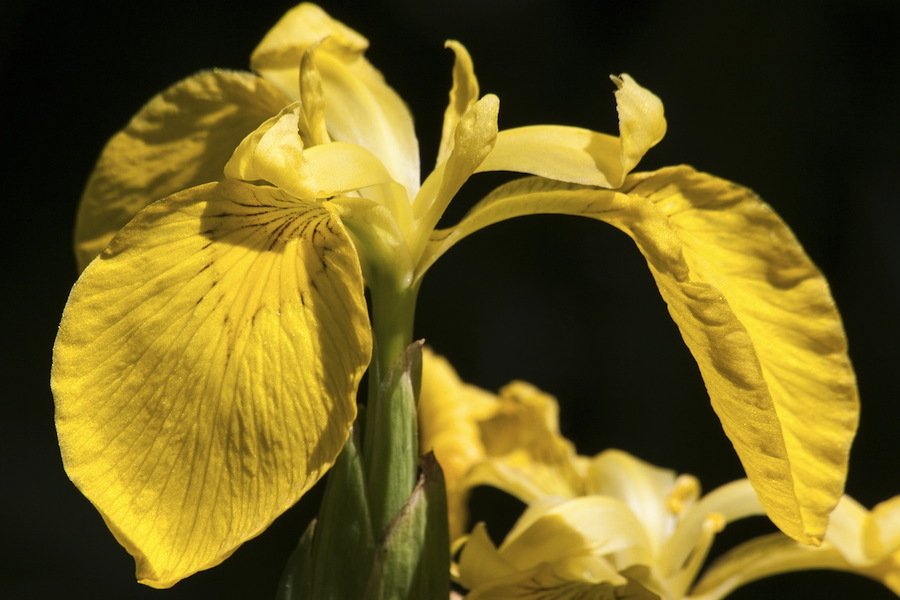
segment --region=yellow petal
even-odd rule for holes
[[[646,198],[667,218],[681,244],[682,254],[693,278],[709,283],[720,292],[748,335],[781,429],[789,463],[777,467],[781,475],[793,478],[793,498],[779,498],[788,488],[772,489],[769,484],[775,474],[768,472],[767,460],[756,451],[764,440],[746,440],[747,446],[737,449],[768,514],[784,532],[805,544],[823,539],[828,516],[843,492],[849,449],[856,430],[859,407],[855,376],[847,354],[846,336],[826,281],[777,214],[750,191],[710,176],[683,169],[668,169],[655,174],[637,174],[626,185],[631,194]],[[722,355],[709,357],[712,367],[721,369]],[[726,429],[747,428],[740,420],[726,425]],[[747,368],[734,364],[735,374]],[[703,350],[691,348],[696,359]],[[716,393],[706,378],[712,396]]]
[[[248,73],[217,70],[202,72],[181,81],[155,97],[133,117],[125,129],[114,136],[105,147],[83,194],[76,223],[75,248],[79,269],[83,268],[104,249],[116,232],[140,210],[152,202],[184,189],[223,178],[223,169],[236,145],[262,122],[291,102],[268,82]]]
[[[500,131],[495,148],[479,167],[478,171],[509,171],[527,173],[566,182],[610,188],[621,187],[625,177],[637,164],[646,152],[663,138],[666,128],[662,104],[656,96],[636,83],[630,76],[624,74],[619,78],[612,78],[619,88],[616,94],[620,132],[619,138],[579,128],[550,125],[525,127]]]
[[[352,245],[340,223],[323,207],[301,203],[274,190],[227,182],[193,188],[156,203],[140,212],[78,280],[65,309],[53,353],[52,385],[62,457],[69,476],[99,510],[117,539],[135,556],[138,579],[154,587],[168,587],[192,573],[218,564],[300,498],[331,466],[346,439],[355,414],[356,389],[371,354],[371,338],[359,264]]]
[[[495,396],[479,388],[463,383],[447,360],[425,347],[423,353],[422,380],[418,411],[420,455],[432,450],[443,470],[447,489],[451,540],[464,533],[468,512],[466,506],[468,488],[460,488],[461,479],[471,465],[484,457],[484,449],[481,439],[478,422],[488,417],[495,409],[497,401]]]
[[[636,516],[650,535],[653,553],[659,555],[665,540],[671,535],[674,516],[667,502],[675,486],[676,475],[673,471],[657,467],[640,460],[625,452],[611,449],[603,452],[591,459],[585,479],[584,495],[600,495],[618,499],[626,504]]]
[[[425,181],[413,204],[413,215],[417,222],[416,226],[422,238],[413,241],[413,251],[416,258],[427,241],[426,237],[431,233],[454,196],[492,150],[497,138],[498,127],[499,99],[493,95],[487,95],[472,105],[459,121],[454,132],[454,143],[447,160],[433,171]]]
[[[445,110],[440,145],[436,165],[444,163],[449,157],[454,145],[454,135],[459,121],[474,104],[479,96],[479,87],[471,57],[463,45],[453,40],[446,42],[445,47],[452,49],[455,54],[455,61],[452,75],[453,83],[449,96],[449,103]]]
[[[485,454],[483,460],[472,465],[460,484],[464,489],[482,485],[490,485],[513,495],[527,504],[547,497],[569,498],[584,494],[582,476],[578,469],[574,446],[559,434],[558,419],[558,406],[556,399],[523,382],[515,382],[501,389],[493,414],[479,422],[480,437]]]
[[[224,171],[226,178],[250,182],[262,181],[267,182],[299,199],[313,201],[317,198],[318,187],[308,161],[303,152],[303,146],[299,132],[300,112],[300,103],[292,103],[273,117],[267,120],[241,142],[226,165]]]
[[[474,587],[465,597],[470,600],[506,600],[512,598],[524,600],[612,600],[625,597],[631,600],[659,600],[659,596],[653,594],[623,574],[617,573],[604,558],[589,556],[563,559],[552,563],[544,563],[533,568],[514,572],[506,576],[491,578]],[[471,561],[475,560],[474,554]]]
[[[515,566],[509,563],[502,558],[489,537],[484,523],[478,523],[466,539],[465,545],[461,553],[458,566],[460,583],[467,588],[471,589],[490,581],[506,577],[516,572]]]
[[[585,496],[562,502],[558,500],[548,500],[530,505],[499,547],[500,556],[519,570],[529,569],[543,562],[551,563],[565,559],[581,556],[596,556],[601,557],[615,554],[619,565],[652,564],[653,557],[650,551],[650,542],[642,525],[626,505],[615,499],[597,496]]]
[[[858,399],[842,326],[824,279],[777,215],[749,190],[684,167],[633,176],[623,193],[591,189],[539,179],[526,179],[501,187],[476,206],[456,228],[435,232],[417,271],[418,278],[432,261],[464,236],[493,223],[524,214],[555,213],[581,215],[609,222],[632,237],[645,257],[671,315],[700,368],[714,407],[770,517],[787,534],[804,543],[818,543],[824,534],[827,517],[841,495],[846,474],[847,456],[858,418]]]
[[[318,6],[305,3],[290,10],[267,34],[251,56],[251,67],[293,99],[307,100],[300,97],[300,65],[305,52],[313,43],[322,42],[315,50],[314,62],[319,71],[324,92],[326,128],[333,140],[359,145],[374,153],[387,168],[393,178],[405,187],[410,198],[418,192],[420,174],[418,144],[409,110],[394,90],[386,84],[382,75],[362,56],[369,42],[358,33],[329,16]]]

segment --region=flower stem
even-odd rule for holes
[[[373,361],[369,371],[368,397],[363,445],[363,453],[373,530],[376,536],[380,535],[409,498],[416,483],[418,474],[417,400],[419,391],[421,362],[411,357],[415,354],[406,352],[412,341],[412,329],[418,286],[412,289],[393,285],[391,281],[382,281],[370,286],[371,293],[374,346]]]

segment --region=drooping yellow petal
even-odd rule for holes
[[[662,139],[666,130],[662,103],[655,95],[638,85],[630,76],[624,74],[619,78],[612,78],[619,88],[616,94],[620,132],[619,138],[581,128],[550,125],[524,127],[500,131],[495,148],[479,167],[478,171],[508,171],[526,173],[566,182],[609,188],[616,188],[622,185],[627,174],[634,168],[645,153]]]
[[[636,516],[650,535],[650,541],[653,553],[659,555],[665,540],[671,533],[674,516],[667,502],[675,487],[676,476],[673,471],[651,465],[623,451],[610,449],[597,455],[590,460],[585,479],[584,495],[599,495],[615,498],[625,503]]]
[[[479,84],[474,72],[474,67],[471,57],[465,47],[457,41],[451,40],[446,42],[445,47],[452,49],[455,55],[455,60],[452,74],[453,82],[449,97],[448,105],[445,110],[441,138],[436,165],[444,163],[449,157],[454,145],[455,131],[460,119],[464,116],[479,98]]]
[[[223,169],[232,152],[244,137],[291,101],[268,82],[250,73],[216,70],[198,73],[176,84],[156,96],[134,116],[127,126],[106,144],[82,197],[75,228],[75,248],[78,265],[81,270],[102,251],[118,230],[140,210],[152,202],[189,187],[223,179]]]
[[[771,517],[788,534],[803,543],[822,539],[829,514],[842,494],[850,446],[857,427],[859,407],[855,376],[847,354],[847,343],[841,320],[824,278],[778,215],[752,192],[719,179],[681,169],[670,169],[654,174],[637,174],[625,184],[630,194],[646,198],[666,216],[681,242],[683,255],[693,277],[709,283],[719,290],[749,336],[783,433],[800,519],[791,506],[778,509],[780,520],[773,516],[775,493],[764,491],[762,478],[750,477]],[[748,467],[746,455],[741,457],[749,471],[755,467]]]
[[[622,192],[598,190],[539,179],[525,179],[501,187],[474,208],[458,226],[434,233],[416,276],[420,276],[434,259],[463,237],[490,224],[520,215],[547,213],[582,215],[611,223],[631,236],[646,259],[671,315],[700,368],[714,407],[770,517],[787,534],[804,543],[818,543],[824,534],[827,517],[840,496],[846,474],[847,456],[856,427],[859,406],[853,372],[848,360],[842,326],[825,281],[778,216],[750,191],[683,166],[632,177]]]
[[[418,145],[409,111],[398,95],[385,82],[383,76],[362,56],[369,42],[355,31],[333,19],[317,6],[305,3],[290,10],[267,34],[251,56],[251,67],[293,99],[306,100],[300,97],[300,65],[305,52],[311,45],[322,42],[315,50],[314,62],[320,74],[324,95],[326,128],[332,140],[356,144],[372,152],[387,168],[393,178],[405,187],[410,198],[418,192],[420,174]]]
[[[260,533],[323,475],[340,451],[355,415],[356,388],[370,358],[371,336],[358,259],[342,226],[324,207],[299,202],[280,192],[232,181],[191,188],[142,210],[77,281],[64,312],[54,351],[52,381],[60,446],[67,473],[101,513],[118,540],[135,556],[138,579],[153,587],[167,587],[194,572],[217,565],[245,541]]]

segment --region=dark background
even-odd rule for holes
[[[484,92],[501,97],[501,128],[542,122],[580,125],[614,134],[617,123],[609,73],[628,72],[664,100],[669,135],[639,166],[644,170],[682,162],[749,186],[777,208],[829,279],[847,329],[864,405],[847,491],[868,507],[900,492],[900,455],[896,341],[900,331],[900,279],[898,163],[900,156],[900,4],[892,0],[847,2],[740,0],[614,2],[562,0],[352,1],[333,0],[325,10],[371,39],[369,58],[406,100],[416,118],[425,169],[431,169],[450,81],[451,53],[443,48],[445,38],[459,38],[471,51]],[[160,593],[134,583],[132,561],[62,471],[55,440],[47,375],[56,324],[76,273],[69,243],[81,188],[103,144],[155,93],[192,72],[211,67],[246,68],[252,48],[293,2],[154,1],[55,3],[5,1],[0,9],[0,109],[3,155],[0,164],[4,221],[0,441],[3,470],[0,498],[0,597],[45,598],[75,593],[95,598],[271,598],[284,559],[317,507],[316,491],[222,565]],[[566,217],[530,217],[492,227],[457,246],[429,272],[419,303],[417,333],[450,358],[466,380],[492,390],[515,378],[527,379],[561,399],[563,429],[584,455],[621,447],[653,463],[698,475],[708,490],[743,474],[710,408],[697,369],[670,320],[641,257],[625,236],[604,224]],[[808,573],[767,580],[743,589],[733,598],[892,597],[878,585],[851,575]],[[456,199],[449,218],[456,219],[498,180],[479,176]],[[741,523],[727,529],[713,549],[716,553],[752,530]],[[481,492],[475,499],[500,503],[499,495]]]

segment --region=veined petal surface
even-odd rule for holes
[[[821,542],[829,514],[840,497],[846,475],[848,453],[858,420],[858,400],[853,371],[846,354],[846,338],[826,282],[779,217],[750,190],[682,166],[631,177],[621,191],[606,191],[539,179],[524,179],[502,186],[478,204],[456,227],[434,232],[419,274],[459,239],[487,225],[520,215],[547,213],[583,215],[610,223],[630,235],[645,258],[672,317],[699,366],[713,406],[769,516],[786,533],[804,544]]]
[[[305,52],[312,45],[322,42],[315,50],[314,62],[319,71],[324,95],[326,128],[332,140],[357,144],[375,154],[387,168],[393,178],[405,187],[410,198],[414,197],[419,187],[419,151],[411,114],[402,99],[386,84],[382,75],[363,56],[369,40],[345,25],[333,19],[316,5],[304,3],[289,11],[264,38],[251,57],[251,67],[293,99],[300,99],[300,65]]]
[[[223,179],[223,168],[242,139],[292,101],[268,82],[250,73],[216,70],[202,72],[185,79],[156,96],[133,117],[127,126],[107,143],[89,180],[81,200],[75,230],[75,248],[78,265],[81,270],[103,250],[115,234],[140,210],[152,202],[193,186]]]
[[[275,190],[230,181],[196,187],[151,205],[130,222],[75,284],[64,313],[54,350],[52,381],[61,451],[67,473],[101,513],[118,540],[135,556],[138,579],[153,587],[169,587],[186,576],[219,563],[298,500],[333,463],[347,437],[355,413],[356,389],[371,354],[371,337],[358,258],[340,222],[321,206],[300,202]]]

